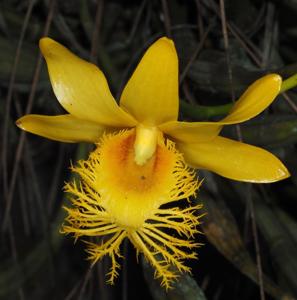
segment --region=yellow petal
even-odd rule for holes
[[[173,41],[163,37],[156,41],[146,52],[124,89],[120,101],[120,105],[125,109],[140,122],[146,125],[156,125],[173,120],[177,120],[178,112],[178,59]]]
[[[269,74],[259,79],[252,84],[248,88],[232,108],[227,117],[226,117],[218,123],[222,125],[233,124],[243,122],[254,117],[260,113],[269,106],[279,93],[281,87],[282,81],[281,77],[277,74]]]
[[[98,141],[104,131],[104,127],[93,122],[78,119],[71,115],[50,116],[38,115],[26,115],[16,121],[16,125],[22,129],[28,132],[42,136],[50,139],[59,141],[64,142],[91,142],[93,143]]]
[[[179,143],[178,146],[179,150],[183,153],[187,163],[192,166],[199,169],[208,169],[220,175],[234,180],[261,183],[266,183],[278,181],[286,178],[290,176],[289,172],[279,159],[269,152],[263,149],[253,146],[218,136],[209,143],[199,143],[195,144]]]
[[[218,122],[182,122],[174,121],[168,122],[159,126],[160,130],[178,141],[193,143],[201,142],[210,140],[218,135],[223,125],[228,125],[243,122],[254,117],[260,113],[271,104],[271,103],[279,93],[282,81],[280,76],[276,74],[269,74],[255,81],[244,93],[232,108],[228,116]]]
[[[136,125],[136,121],[119,107],[111,94],[106,80],[104,75],[96,66],[81,59],[72,53],[62,45],[49,38],[42,38],[40,41],[40,48],[42,53],[46,60],[50,78],[53,89],[56,96],[61,105],[71,114],[81,119],[84,119],[105,125],[127,127]]]
[[[218,135],[220,130],[223,127],[217,122],[187,122],[171,121],[158,126],[159,130],[168,135],[176,141],[191,143],[203,142],[211,140]]]

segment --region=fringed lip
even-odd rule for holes
[[[159,143],[153,156],[143,165],[136,164],[134,158],[134,152],[135,130],[128,130],[104,136],[94,152],[90,156],[88,160],[79,162],[78,166],[72,169],[80,176],[80,182],[66,183],[65,190],[71,195],[72,207],[67,209],[68,216],[62,230],[65,233],[72,233],[76,239],[87,236],[94,236],[101,237],[102,241],[98,243],[87,243],[88,247],[89,259],[96,262],[105,255],[110,255],[112,264],[108,282],[113,283],[118,274],[119,265],[116,258],[120,256],[120,243],[127,236],[139,253],[143,253],[145,257],[156,269],[156,277],[161,279],[161,284],[169,289],[173,280],[179,275],[171,269],[172,264],[181,272],[187,272],[191,270],[183,264],[186,258],[196,259],[196,253],[192,250],[200,245],[193,240],[194,233],[198,233],[199,216],[195,213],[202,205],[195,205],[182,209],[174,206],[174,202],[194,196],[199,184],[195,173],[187,167],[181,154],[177,151],[173,142],[164,140]],[[164,204],[172,203],[169,208],[162,208]],[[168,230],[172,231],[174,235],[168,234]]]

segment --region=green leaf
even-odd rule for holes
[[[154,278],[154,270],[149,264],[142,255],[142,263],[144,276],[151,293],[154,300],[206,300],[204,293],[193,278],[188,274],[183,273],[174,283],[171,289],[167,291],[162,287],[160,286],[160,282]]]

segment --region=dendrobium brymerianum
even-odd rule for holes
[[[85,236],[101,238],[96,242],[87,242],[89,257],[94,263],[106,255],[110,256],[112,263],[108,282],[113,283],[119,269],[120,246],[124,238],[128,238],[139,252],[155,267],[155,274],[166,288],[170,287],[173,281],[178,275],[172,266],[181,272],[191,271],[184,263],[185,258],[196,258],[196,248],[200,245],[194,241],[193,235],[198,232],[199,216],[196,211],[202,206],[191,202],[190,197],[195,195],[199,185],[194,169],[207,169],[228,178],[241,181],[267,183],[287,178],[289,174],[286,168],[275,156],[263,149],[219,136],[222,126],[243,122],[257,115],[270,105],[280,91],[282,80],[278,74],[270,74],[261,78],[252,84],[234,105],[229,114],[219,122],[178,122],[179,99],[178,88],[178,59],[173,40],[163,37],[150,46],[144,55],[123,91],[118,105],[111,93],[104,75],[96,66],[81,59],[57,42],[49,38],[40,39],[40,48],[46,60],[53,90],[59,102],[69,114],[55,116],[27,115],[17,120],[17,125],[24,130],[47,138],[64,142],[88,142],[95,143],[96,147],[87,160],[81,161],[71,169],[80,175],[80,180],[67,183],[64,189],[71,195],[72,207],[66,208],[68,215],[62,229],[63,233],[72,233],[76,239]],[[181,207],[179,201],[188,201],[188,205]]]

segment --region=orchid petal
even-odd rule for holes
[[[96,122],[103,125],[111,126],[130,127],[136,124],[135,120],[118,106],[109,89],[108,84],[104,75],[96,66],[81,59],[72,53],[66,48],[50,38],[42,38],[40,41],[40,49],[47,63],[49,75],[54,92],[61,105],[71,114],[78,118]]]
[[[229,125],[243,122],[254,117],[260,113],[266,108],[268,107],[278,94],[280,90],[282,81],[280,76],[276,74],[269,74],[257,80],[250,86],[248,88],[236,103],[235,103],[230,112],[225,118],[217,122],[186,122],[172,121],[159,125],[159,129],[176,140],[179,141],[191,143],[195,143],[207,141],[212,139],[218,135],[223,125]]]
[[[177,120],[178,114],[178,59],[173,41],[166,38],[160,38],[147,50],[124,89],[119,104],[141,123],[148,125],[156,125],[173,120]]]
[[[216,125],[219,123],[213,122],[185,122],[173,121],[162,124],[158,126],[159,130],[168,135],[176,141],[191,143],[195,143],[209,141],[218,135],[222,127],[221,125]]]
[[[67,114],[67,115],[52,116],[36,115],[28,115],[24,116],[16,121],[16,125],[22,129],[28,132],[39,135],[46,138],[58,141],[65,142],[88,142],[95,143],[99,140],[103,133],[105,129],[104,127],[93,122],[79,119],[71,115]]]
[[[269,74],[259,79],[252,84],[248,88],[240,98],[234,105],[228,115],[228,116],[219,122],[222,125],[234,124],[243,122],[252,118],[256,116],[269,106],[280,92],[282,81],[281,77],[277,74]]]
[[[269,152],[263,149],[253,146],[218,136],[208,143],[198,143],[194,144],[182,143],[178,143],[178,148],[184,155],[186,162],[193,167],[200,169],[206,169],[214,172],[220,175],[234,180],[258,183],[266,183],[278,181],[286,178],[290,176],[289,172],[279,159]]]

